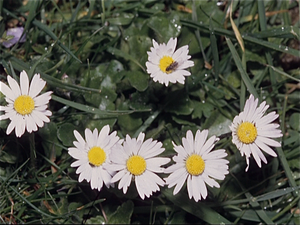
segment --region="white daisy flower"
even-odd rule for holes
[[[73,141],[74,147],[68,148],[68,152],[71,156],[77,160],[71,164],[71,167],[78,167],[75,174],[80,174],[78,179],[81,183],[84,179],[90,183],[92,189],[97,189],[100,191],[104,183],[107,187],[111,186],[111,182],[110,182],[113,172],[107,169],[106,167],[110,162],[110,157],[109,157],[112,147],[116,145],[121,145],[122,141],[116,135],[116,131],[115,131],[109,135],[110,130],[109,125],[105,125],[101,130],[98,135],[98,130],[95,128],[93,132],[87,128],[85,130],[85,141],[78,131],[74,130],[74,135],[78,141]]]
[[[258,99],[254,99],[254,96],[251,94],[249,98],[246,102],[244,107],[244,111],[235,117],[230,127],[232,134],[232,141],[237,147],[240,151],[242,156],[246,155],[246,160],[247,164],[246,171],[248,171],[249,165],[249,158],[252,154],[258,166],[261,167],[261,160],[265,163],[267,163],[267,160],[261,150],[265,152],[274,157],[278,156],[269,146],[275,147],[279,147],[282,145],[280,143],[270,138],[277,138],[282,137],[281,130],[277,129],[280,124],[270,123],[280,116],[274,112],[274,111],[264,116],[264,114],[269,107],[264,100],[257,108],[258,103]]]
[[[20,74],[20,86],[15,79],[8,75],[7,78],[9,86],[2,82],[0,82],[0,91],[5,95],[5,99],[8,105],[4,106],[0,106],[0,111],[4,111],[6,113],[0,116],[0,120],[3,120],[9,118],[11,121],[7,128],[6,134],[10,134],[14,128],[15,130],[16,136],[20,137],[25,133],[25,128],[30,133],[33,131],[37,131],[38,127],[43,127],[45,122],[50,122],[50,119],[46,116],[51,116],[52,112],[46,109],[48,104],[51,97],[52,91],[47,92],[42,94],[38,96],[38,95],[46,85],[46,82],[40,78],[40,74],[35,74],[32,79],[30,86],[29,81],[27,73],[23,70]]]
[[[125,194],[132,180],[134,180],[138,193],[143,200],[145,197],[149,197],[152,193],[160,190],[158,185],[162,186],[166,183],[155,173],[163,173],[165,169],[160,166],[168,163],[171,160],[169,158],[155,157],[163,152],[162,143],[155,141],[151,138],[144,141],[145,133],[140,133],[137,139],[133,138],[131,139],[129,135],[126,135],[126,139],[121,149],[117,148],[113,149],[111,155],[111,159],[112,163],[110,166],[111,169],[117,172],[112,178],[111,182],[115,182],[119,181],[118,187],[119,189],[123,188],[123,193]]]
[[[186,138],[182,138],[182,145],[177,146],[173,142],[174,149],[178,154],[173,157],[175,164],[172,165],[165,170],[166,173],[171,173],[165,180],[169,188],[175,186],[173,193],[175,196],[183,186],[187,179],[187,186],[188,194],[190,199],[193,197],[196,202],[207,197],[208,192],[205,184],[207,184],[211,187],[215,187],[219,188],[221,186],[213,179],[223,180],[228,173],[228,165],[229,161],[223,158],[227,156],[227,154],[224,149],[215,150],[211,152],[219,138],[212,136],[207,141],[208,130],[202,130],[204,131],[196,130],[195,141],[192,133],[189,129],[186,134]]]
[[[152,77],[154,81],[168,86],[169,82],[174,83],[178,82],[184,85],[185,76],[189,76],[192,74],[188,71],[184,69],[194,66],[194,62],[190,60],[191,56],[188,55],[188,44],[182,47],[175,51],[177,43],[177,38],[171,38],[166,45],[165,43],[159,44],[153,39],[153,47],[150,48],[151,52],[147,52],[148,56],[148,62],[146,62],[147,71],[150,75],[151,79]]]

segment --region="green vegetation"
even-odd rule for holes
[[[30,78],[37,72],[48,83],[43,91],[53,91],[48,109],[52,111],[51,122],[30,135],[27,131],[20,139],[13,133],[6,135],[9,119],[0,121],[0,223],[26,223],[119,224],[123,223],[144,224],[260,224],[300,224],[300,104],[300,62],[299,1],[255,1],[237,0],[233,1],[179,0],[94,0],[0,1],[0,31],[1,43],[8,39],[5,31],[11,27],[24,27],[26,38],[25,43],[18,43],[9,48],[0,45],[0,80],[6,84],[8,74],[17,80],[21,71],[26,70]],[[179,145],[187,130],[209,129],[209,136],[215,135],[221,137],[215,149],[226,149],[230,172],[223,181],[218,181],[220,188],[208,188],[208,198],[196,202],[189,198],[185,186],[177,195],[173,195],[173,188],[162,187],[160,192],[156,192],[149,198],[141,200],[132,184],[126,194],[117,188],[103,188],[100,192],[91,189],[86,181],[79,183],[75,168],[69,167],[74,160],[67,152],[75,140],[73,133],[74,128],[83,134],[84,128],[99,129],[108,124],[123,139],[127,134],[136,138],[140,132],[145,132],[146,136],[162,142],[165,149],[163,156],[172,158],[175,154],[172,143]],[[239,114],[250,94],[270,105],[268,111],[276,111],[279,115],[278,122],[284,136],[279,140],[283,146],[274,149],[278,157],[266,155],[268,163],[259,168],[251,157],[249,171],[245,172],[246,162],[232,141],[229,126],[235,116]],[[192,75],[185,78],[185,84],[171,84],[167,87],[152,80],[146,70],[146,64],[153,39],[160,43],[167,43],[171,37],[178,37],[178,47],[189,45],[189,54],[196,65],[188,69]],[[4,95],[0,92],[0,105],[6,105]]]

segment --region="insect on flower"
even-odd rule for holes
[[[173,62],[166,68],[166,72],[171,72],[177,69],[178,65],[179,65],[178,62],[175,61]]]

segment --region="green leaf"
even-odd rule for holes
[[[130,83],[133,87],[139,91],[145,91],[148,87],[148,85],[149,75],[145,73],[138,71],[131,71],[126,73],[126,77],[127,77]]]
[[[130,24],[134,17],[134,15],[130,13],[118,13],[114,15],[113,14],[114,18],[108,18],[105,20],[111,24],[116,25],[126,25]]]
[[[116,55],[120,57],[125,59],[126,60],[130,60],[137,65],[144,71],[145,71],[144,65],[143,67],[138,60],[129,54],[116,48],[109,46],[106,50],[113,55]]]
[[[166,17],[167,14],[163,13],[157,13],[156,16],[152,16],[149,20],[147,24],[155,33],[158,40],[155,40],[161,43],[167,43],[171,37],[175,38],[176,37],[180,34],[181,28],[180,18],[178,14],[176,12],[172,11],[169,15],[170,16]]]
[[[150,51],[150,47],[152,46],[152,41],[149,37],[144,35],[140,35],[141,30],[137,30],[136,33],[137,34],[132,35],[131,34],[127,40],[129,50],[128,50],[130,55],[135,58],[138,59],[140,64],[143,65],[148,61],[148,56],[147,51]],[[134,63],[130,63],[130,69],[131,71],[139,69],[137,65]]]
[[[74,138],[73,131],[77,129],[78,128],[74,125],[70,123],[64,123],[58,128],[57,132],[57,136],[61,142],[62,142],[64,146],[72,146]]]
[[[143,121],[139,116],[135,115],[123,115],[118,117],[118,121],[117,122],[121,129],[124,134],[128,133],[131,137],[135,132],[135,130],[139,128],[143,123]]]
[[[300,113],[294,113],[290,116],[289,123],[289,124],[294,130],[299,131],[300,131]]]
[[[0,157],[0,162],[13,164],[18,162],[22,160],[22,153],[20,148],[13,142],[6,142],[8,143],[3,146],[1,146]]]
[[[182,91],[176,91],[167,96],[167,98],[169,102],[168,103],[165,107],[165,111],[167,112],[174,113],[177,115],[189,115],[193,112],[194,108],[193,102],[190,99],[187,93],[182,93]]]
[[[198,203],[193,200],[189,199],[187,193],[183,191],[181,191],[177,194],[174,197],[173,192],[173,191],[170,187],[169,189],[163,189],[162,192],[171,202],[180,208],[190,213],[204,221],[209,224],[233,224],[221,215],[214,210],[209,207],[205,205],[205,203],[198,202]]]
[[[217,111],[215,111],[210,115],[212,116],[208,118],[203,126],[203,128],[209,128],[209,134],[210,136],[214,135],[218,136],[232,131],[229,129],[229,125],[233,122],[221,114]],[[209,126],[206,124],[210,123],[207,121],[213,121],[213,123]]]
[[[86,220],[86,224],[106,224],[106,222],[104,218],[102,217],[104,216],[99,215],[98,216],[90,218],[91,219]]]
[[[108,223],[111,224],[130,224],[131,218],[133,211],[134,205],[132,201],[130,200],[127,201],[117,208],[116,212],[111,215],[108,220]]]
[[[57,137],[57,127],[56,123],[50,121],[50,123],[45,123],[44,127],[40,129],[39,130],[38,132],[42,139],[42,144],[45,150],[45,154],[50,160],[53,156],[60,156],[61,154],[62,149],[61,144]]]
[[[192,119],[198,118],[201,119],[203,110],[203,103],[202,103],[198,101],[194,101],[193,100],[194,110],[192,114]]]

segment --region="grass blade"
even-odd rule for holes
[[[16,189],[11,186],[8,187],[15,192],[21,199],[35,210],[41,214],[50,218],[53,218],[53,216],[46,213],[38,208],[30,202],[24,197],[20,194],[19,193]]]
[[[260,26],[261,30],[263,31],[267,29],[266,18],[265,12],[264,1],[258,1],[258,10]],[[275,75],[273,70],[269,69],[270,74],[270,78],[272,86],[275,86],[276,82],[276,80]],[[273,66],[273,61],[271,55],[269,51],[268,50],[265,54],[267,61],[269,65]],[[275,89],[274,91],[276,91]]]
[[[226,37],[227,38],[225,38],[229,48],[232,54],[232,56],[238,69],[240,72],[242,79],[247,87],[249,92],[254,95],[255,98],[258,98],[258,94],[251,81],[248,75],[244,69],[243,68],[242,62],[239,56],[230,39]]]
[[[69,106],[76,109],[86,112],[99,115],[101,116],[105,116],[105,118],[112,117],[116,117],[121,115],[130,114],[134,112],[146,112],[151,110],[133,110],[115,111],[107,111],[101,110],[97,108],[91,106],[85,105],[68,100],[62,98],[54,95],[52,95],[52,100],[56,101]]]
[[[48,35],[55,41],[57,41],[57,44],[64,50],[72,57],[79,62],[82,63],[81,60],[78,59],[66,46],[61,43],[57,37],[49,28],[47,28],[49,27],[43,24],[39,21],[34,19],[33,24],[43,31]]]

